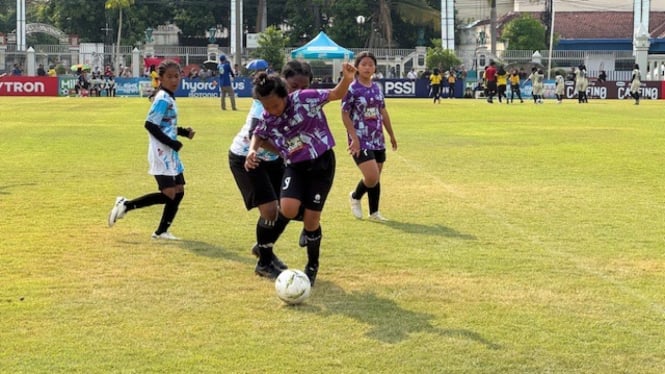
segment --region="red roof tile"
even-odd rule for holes
[[[560,39],[632,39],[633,35],[633,12],[556,12],[554,30]],[[649,19],[649,31],[652,38],[665,38],[665,12],[650,12]],[[497,20],[497,24],[500,31],[510,21],[524,14],[529,14],[536,19],[541,19],[541,13],[537,12],[525,12],[519,13],[511,12]]]

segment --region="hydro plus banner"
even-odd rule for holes
[[[58,96],[59,91],[58,78],[54,77],[39,77],[17,76],[6,76],[1,78],[0,79],[0,96]]]
[[[147,96],[152,91],[151,84],[150,80],[145,78],[119,78],[115,78],[116,96],[123,97],[132,97]]]
[[[193,79],[187,78],[182,79],[178,89],[175,93],[176,97],[220,97],[220,83],[219,79],[215,77],[214,77],[204,79],[196,78]],[[237,97],[252,97],[252,82],[250,78],[244,77],[237,77],[232,82],[232,86]]]

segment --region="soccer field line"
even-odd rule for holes
[[[438,177],[430,175],[430,178],[440,185],[452,196],[467,203],[472,208],[482,213],[493,221],[498,222],[512,232],[522,237],[527,241],[539,248],[573,264],[578,269],[599,279],[611,285],[623,293],[637,300],[651,310],[661,316],[665,316],[665,306],[658,303],[613,277],[604,272],[598,270],[584,261],[582,257],[578,256],[552,248],[544,243],[535,235],[530,234],[524,228],[512,223],[500,212],[486,207],[469,199],[458,189],[451,185],[446,183]],[[415,162],[412,162],[396,152],[393,156],[398,158],[402,163],[419,175],[427,175],[426,170],[418,168]]]

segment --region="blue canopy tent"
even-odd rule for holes
[[[343,59],[347,60],[354,57],[354,52],[339,46],[322,31],[316,36],[316,37],[303,46],[292,51],[291,58],[318,59]]]

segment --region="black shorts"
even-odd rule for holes
[[[261,161],[257,167],[249,171],[245,170],[244,166],[246,157],[229,152],[229,165],[234,178],[244,200],[245,207],[249,210],[262,204],[273,201],[277,201],[279,197],[282,178],[284,174],[284,165],[281,157],[274,161]]]
[[[301,202],[305,209],[321,212],[332,185],[335,173],[336,161],[334,153],[331,148],[316,159],[287,165],[282,183],[281,198],[293,198],[297,199]]]
[[[184,185],[186,184],[183,173],[181,173],[175,176],[165,175],[156,175],[154,176],[157,182],[160,191],[169,188],[174,187],[178,185]]]
[[[358,156],[352,156],[357,166],[367,161],[374,160],[378,163],[384,163],[386,160],[386,149],[378,150],[371,150],[361,149]]]
[[[488,81],[487,86],[487,88],[489,91],[496,92],[497,88],[497,82],[495,81]]]

